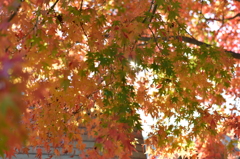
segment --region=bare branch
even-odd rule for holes
[[[18,14],[19,8],[20,10],[22,0],[17,0],[20,2],[15,3],[12,7],[11,13],[13,13],[9,16],[11,17],[6,18],[6,19],[0,22],[0,31],[1,31],[8,28],[10,23],[14,17]]]
[[[59,1],[60,0],[56,0],[55,2],[50,8],[47,13],[48,14],[51,12]]]
[[[240,13],[237,13],[235,16],[227,18],[224,18],[224,20],[232,20],[238,17],[240,17]],[[204,18],[208,21],[223,21],[223,19],[213,18]]]
[[[88,36],[83,26],[83,23],[81,21],[80,26],[83,32],[87,39],[88,39]],[[82,14],[83,6],[83,0],[81,0],[80,11],[79,9],[80,12],[80,16]]]
[[[171,36],[170,38],[179,39],[180,39],[181,37],[182,41],[192,44],[199,46],[205,45],[207,47],[211,47],[212,45],[199,41],[196,39],[184,36]],[[226,53],[230,53],[232,56],[232,57],[236,59],[240,59],[240,53],[238,53],[231,51],[225,50]],[[139,40],[142,41],[148,41],[152,39],[152,37],[140,37]],[[168,38],[166,37],[159,37],[157,38],[153,38],[156,39],[169,40],[169,37]]]
[[[158,6],[159,5],[155,4],[153,9],[151,17],[149,21],[150,22],[152,22],[152,20],[154,16],[154,15],[156,12]]]
[[[151,3],[150,7],[148,11],[149,13],[151,11],[152,7],[154,4],[154,0],[152,0]],[[142,22],[143,23],[145,23],[147,19],[147,15]]]
[[[82,12],[83,4],[83,0],[81,0],[80,11],[80,15]]]
[[[158,47],[159,50],[163,50],[159,47],[158,42],[158,41],[152,29],[149,27],[150,32],[151,30],[152,35],[157,47]]]
[[[15,10],[12,14],[7,20],[7,22],[10,22],[17,14],[21,6],[21,2],[23,1],[19,1],[19,3],[14,10]]]
[[[19,9],[15,10],[17,11],[13,11],[15,12],[8,18],[7,22],[9,22],[16,16]]]

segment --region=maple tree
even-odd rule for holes
[[[149,146],[147,152],[153,155],[169,156],[182,152],[191,155],[198,155],[207,158],[215,158],[231,156],[233,148],[230,144],[224,147],[222,142],[219,142],[223,135],[231,132],[237,136],[240,135],[238,110],[236,104],[230,108],[225,105],[224,94],[239,98],[239,89],[240,29],[240,0],[234,0],[125,0],[121,1],[113,0],[11,0],[1,0],[0,5],[0,105],[0,154],[10,157],[20,149],[27,154],[28,146],[42,146],[49,152],[49,144],[53,145],[55,154],[59,154],[58,147],[63,147],[66,152],[72,152],[71,141],[78,141],[76,146],[80,151],[85,148],[80,135],[83,131],[78,127],[86,127],[89,135],[95,138],[98,144],[97,148],[86,152],[90,156],[97,158],[101,156],[108,158],[116,156],[124,158],[129,157],[134,149],[132,131],[141,131],[142,122],[138,110],[142,110],[146,115],[150,115],[158,120],[145,143]],[[221,148],[213,152],[208,150],[214,147]],[[181,126],[182,121],[187,121],[187,126]],[[41,156],[42,151],[38,148],[37,155]],[[218,154],[224,150],[226,154]]]

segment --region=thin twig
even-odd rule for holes
[[[222,17],[221,21],[222,23],[220,27],[217,31],[214,37],[215,39],[216,37],[221,29],[222,29],[225,23],[225,18],[224,9],[222,9]],[[225,3],[226,3],[226,2],[225,1]]]
[[[151,17],[149,21],[151,24],[152,18],[153,20],[154,15],[156,12],[158,6],[159,5],[155,4],[153,9]]]
[[[32,33],[33,30],[34,32],[35,27],[36,29],[39,21],[39,15],[40,17],[39,13],[36,19],[36,21],[34,25],[29,31],[22,39],[26,38],[30,33]],[[51,12],[59,1],[60,0],[56,0],[55,2],[50,8],[47,13],[48,14]]]
[[[201,15],[204,19],[205,18],[202,12],[203,6],[203,0],[201,0],[201,4],[200,17]],[[199,25],[200,20],[199,19],[197,25]]]
[[[47,13],[48,14],[51,12],[59,1],[60,0],[56,0],[55,2],[50,8]]]
[[[193,34],[190,34],[187,30],[182,27],[187,34],[192,38],[195,39],[192,35]],[[180,27],[181,25],[176,18],[175,21]]]
[[[8,18],[7,22],[9,22],[16,16],[19,9],[18,9]],[[20,8],[20,7],[19,6],[19,8]]]
[[[199,41],[194,38],[183,36],[172,36],[168,37],[154,37],[156,38],[152,37],[142,37],[138,39],[141,41],[148,41],[154,38],[155,39],[160,39],[168,41],[170,37],[171,38],[177,39],[181,38],[183,42],[185,42],[199,46],[205,45],[207,47],[212,47],[212,45]],[[231,54],[233,58],[238,59],[240,59],[240,53],[232,52],[234,51],[224,50],[226,53],[230,53]]]
[[[80,14],[81,16],[83,5],[83,0],[81,0],[80,10]]]
[[[152,0],[151,3],[150,7],[148,11],[149,13],[151,11],[152,7],[154,4],[154,0]],[[145,23],[147,20],[147,15],[142,22],[143,23]]]
[[[33,27],[18,41],[25,39],[29,34],[33,32],[35,28],[37,28],[38,21],[39,15],[38,15],[36,19],[36,21]]]
[[[88,39],[88,36],[84,28],[82,23],[80,21],[80,26],[83,32],[87,39]],[[83,6],[83,0],[81,0],[80,8],[79,12],[80,10],[80,16],[82,14]]]
[[[82,23],[80,23],[80,26],[83,32],[87,39],[88,39],[88,35],[86,33],[84,28],[83,27]]]
[[[157,9],[157,4],[154,3],[154,0],[152,0],[151,3],[150,7],[148,11],[149,12],[152,10],[152,14],[149,21],[150,24],[152,20]],[[139,40],[135,40],[135,41],[132,48],[131,47],[131,52],[132,52],[136,45],[138,41]],[[143,23],[145,23],[147,19],[147,15],[142,22]],[[153,7],[153,11],[152,8],[152,6]],[[148,26],[149,28],[149,23]],[[139,37],[141,36],[140,34]]]
[[[0,24],[3,23],[10,23],[12,20],[17,14],[21,6],[21,2],[23,2],[19,0],[19,4],[15,9],[15,10],[10,16],[10,17],[0,23]],[[0,28],[0,30],[1,32],[4,28]],[[5,28],[5,29],[6,29],[7,28]]]
[[[240,17],[240,13],[237,13],[236,15],[232,17],[226,18],[223,20],[232,20],[238,17]],[[214,18],[205,18],[206,21],[222,21],[222,19]]]
[[[214,38],[218,35],[219,32],[223,27],[225,23],[224,21],[225,19],[224,20],[224,15],[223,13],[222,23],[220,27],[217,31]]]
[[[15,10],[12,15],[8,18],[7,22],[10,22],[17,14],[21,6],[21,2],[23,1],[19,1],[19,5],[15,8]]]
[[[150,27],[148,27],[151,32],[153,36],[154,42],[155,40],[156,46],[157,46],[159,50],[163,50],[159,47],[157,39],[153,31]]]

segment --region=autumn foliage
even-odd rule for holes
[[[240,40],[240,0],[97,0],[0,0],[0,154],[10,157],[19,151],[28,153],[28,146],[43,146],[46,151],[50,151],[50,145],[54,147],[54,155],[59,155],[59,147],[63,148],[65,153],[73,151],[72,141],[78,142],[76,146],[79,150],[84,150],[85,146],[82,142],[81,135],[83,131],[79,127],[87,127],[88,135],[95,138],[97,143],[96,149],[84,152],[93,158],[110,158],[116,156],[123,158],[128,158],[134,149],[132,131],[142,131],[142,122],[138,111],[141,110],[146,114],[158,120],[145,142],[149,146],[146,151],[153,156],[173,156],[177,154],[193,156],[202,156],[202,158],[225,158],[234,154],[232,144],[224,145],[222,141],[224,135],[229,134],[240,136],[240,118],[237,105],[226,105],[224,96],[239,98],[240,82],[239,78]],[[42,150],[37,148],[37,157],[41,156]]]

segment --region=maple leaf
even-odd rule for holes
[[[10,151],[5,152],[6,158],[12,159],[10,158],[15,157],[16,157],[15,154],[16,152],[14,150],[10,150]]]
[[[54,149],[54,153],[58,156],[60,156],[60,153],[58,149]]]
[[[37,151],[36,158],[37,158],[41,159],[42,157],[42,149],[38,148],[35,150]]]
[[[226,156],[232,154],[231,145],[222,145],[222,135],[231,133],[240,136],[239,125],[239,118],[237,106],[223,106],[227,94],[235,99],[239,97],[240,74],[239,59],[239,2],[230,0],[200,1],[193,0],[155,1],[143,0],[107,1],[103,0],[93,1],[82,1],[76,0],[64,1],[37,0],[33,1],[6,0],[0,1],[1,15],[0,22],[0,106],[0,154],[10,158],[19,151],[27,154],[30,147],[37,147],[36,157],[41,158],[43,149],[50,153],[50,158],[60,155],[60,148],[65,153],[71,153],[74,148],[74,154],[87,158],[109,158],[116,156],[128,159],[138,146],[133,145],[133,135],[135,130],[142,130],[142,124],[139,111],[157,120],[152,126],[146,142],[149,155],[163,157],[180,153],[184,156],[196,155],[197,150],[199,157],[218,158],[222,155]],[[95,149],[88,150],[81,154],[77,150],[84,151],[89,148],[85,141],[94,142]],[[85,136],[93,137],[93,140],[85,140]]]
[[[28,154],[28,151],[31,150],[27,147],[23,148],[22,149],[22,150],[24,154]]]

